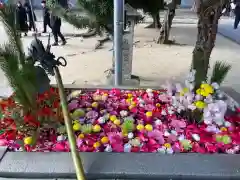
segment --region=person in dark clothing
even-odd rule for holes
[[[31,8],[28,2],[27,1],[24,5],[28,18],[29,25],[28,28],[31,32],[32,28],[35,32],[36,30],[36,29],[34,21],[36,21],[36,16],[34,12],[32,12]]]
[[[234,0],[235,8],[234,13],[235,11],[235,18],[234,25],[234,29],[237,29],[238,25],[240,21],[240,0]]]
[[[22,33],[24,33],[25,36],[27,36],[28,29],[27,18],[27,14],[25,9],[22,5],[20,1],[17,3],[16,14],[16,21],[18,30]]]
[[[47,27],[48,25],[51,29],[50,20],[50,15],[49,10],[46,6],[46,1],[42,1],[41,3],[43,8],[43,33],[46,33],[47,31]]]
[[[52,14],[51,15],[51,23],[52,31],[54,38],[55,42],[54,42],[53,46],[57,46],[58,44],[58,36],[60,37],[62,41],[62,45],[65,45],[66,43],[66,41],[64,37],[61,32],[61,18]]]

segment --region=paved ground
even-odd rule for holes
[[[159,45],[154,42],[160,32],[154,29],[145,29],[146,24],[141,24],[136,27],[135,32],[135,41],[139,41],[134,48],[133,67],[133,73],[141,77],[141,85],[150,86],[159,86],[167,79],[178,81],[182,81],[185,77],[189,69],[191,62],[192,51],[196,40],[196,26],[197,18],[193,13],[181,11],[177,11],[177,16],[174,21],[173,27],[171,31],[171,38],[182,45],[176,46],[171,46]],[[94,52],[93,50],[98,38],[91,38],[83,40],[80,38],[68,36],[68,44],[63,47],[55,47],[51,50],[58,56],[63,56],[67,58],[68,62],[68,67],[60,69],[65,84],[69,84],[73,83],[78,84],[90,84],[97,85],[106,84],[104,71],[110,67],[111,68],[112,52],[108,50],[112,48],[112,43],[107,43],[104,48]],[[215,47],[211,57],[211,65],[217,60],[223,60],[233,65],[233,67],[226,80],[223,86],[232,87],[240,93],[239,74],[240,63],[239,58],[239,45],[231,41],[220,35],[218,35]],[[66,23],[63,23],[62,30],[64,34],[75,33],[75,34],[83,32],[85,30],[78,30]],[[0,74],[0,87],[7,87],[7,82],[1,71]],[[23,38],[24,49],[26,50],[32,39],[32,36]],[[2,26],[0,26],[1,43],[7,40]],[[37,22],[38,29],[42,31],[42,22]],[[47,42],[47,37],[42,36],[40,39],[46,44]],[[40,15],[40,11],[37,11],[38,21],[41,21]],[[5,89],[0,92],[2,94],[7,91]],[[54,78],[52,78],[52,82],[54,83]]]
[[[232,18],[223,18],[220,22],[218,32],[222,35],[239,44],[240,44],[240,31],[239,27],[238,29],[233,29],[234,19]]]

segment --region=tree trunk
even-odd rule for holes
[[[163,26],[162,26],[160,31],[160,35],[157,42],[159,44],[168,44],[169,42],[169,37],[170,31],[172,24],[173,19],[175,15],[176,6],[177,4],[176,0],[172,0],[172,2],[168,5],[167,10],[164,17],[164,22]]]
[[[200,0],[199,6],[197,10],[198,18],[198,30],[197,39],[195,47],[193,51],[192,64],[192,68],[196,70],[195,79],[195,87],[198,88],[202,82],[202,81],[206,81],[209,65],[209,61],[211,53],[215,45],[216,36],[218,27],[218,22],[220,18],[222,10],[222,6],[221,2],[218,2],[211,6],[207,6]]]
[[[147,28],[161,28],[162,24],[161,26],[159,11],[157,14],[152,15],[153,21],[154,22],[146,27]]]

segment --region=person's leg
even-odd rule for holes
[[[237,29],[238,25],[240,21],[240,15],[238,14],[236,14],[235,17],[234,25],[234,29]]]
[[[59,28],[58,35],[61,39],[62,41],[62,45],[65,45],[66,43],[66,41],[63,35],[60,30]]]
[[[54,37],[54,41],[55,41],[52,46],[57,46],[58,44],[58,32],[56,28],[53,28],[52,32]]]
[[[43,25],[43,32],[41,33],[46,33],[46,31],[47,23],[45,19],[44,18]]]

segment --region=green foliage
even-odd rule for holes
[[[134,130],[135,126],[134,125],[134,121],[131,119],[126,119],[122,125],[122,132],[126,133],[131,132]]]
[[[211,79],[211,83],[215,82],[219,84],[220,85],[223,81],[227,75],[228,73],[231,69],[231,65],[226,63],[226,62],[221,61],[217,61],[214,65]]]
[[[10,85],[13,89],[18,102],[23,106],[26,111],[35,107],[36,97],[37,93],[36,74],[34,65],[26,61],[26,60],[22,46],[21,40],[16,29],[15,18],[15,6],[6,4],[3,8],[0,9],[0,18],[3,24],[7,34],[9,42],[4,44],[0,49],[0,66],[2,70],[7,78]]]
[[[96,29],[99,31],[103,29],[105,29],[107,32],[112,33],[112,28],[108,26],[111,25],[113,21],[113,1],[111,0],[78,0],[77,9],[79,9],[79,12],[75,13],[72,11],[66,10],[60,6],[58,5],[51,7],[50,8],[54,14],[64,18],[67,22],[78,28],[88,27],[92,29]]]
[[[164,9],[164,0],[152,0],[146,1],[148,0],[125,0],[125,4],[126,3],[130,4],[133,8],[137,9],[141,9],[146,13],[148,13],[152,15],[158,13],[159,13],[159,11]]]
[[[85,124],[81,126],[81,130],[83,134],[90,134],[92,131],[92,125],[90,124]]]

